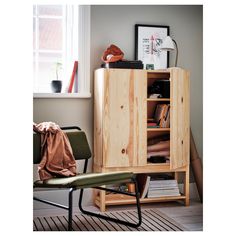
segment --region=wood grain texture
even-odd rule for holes
[[[130,159],[133,158],[133,137],[132,128],[133,123],[130,118],[133,117],[133,108],[130,109],[130,97],[133,94],[129,94],[131,89],[132,84],[130,76],[130,71],[120,70],[110,70],[105,72],[109,75],[106,78],[104,86],[105,86],[104,103],[104,114],[103,119],[104,123],[103,130],[103,145],[104,147],[103,152],[104,166],[109,167],[115,167],[130,166]]]
[[[95,91],[94,98],[94,114],[95,118],[94,125],[95,129],[94,134],[94,148],[95,152],[94,163],[94,171],[101,172],[124,171],[131,171],[135,173],[154,173],[175,172],[175,178],[178,178],[178,172],[184,172],[185,177],[184,184],[184,195],[179,198],[171,198],[159,199],[160,201],[173,200],[184,200],[187,206],[189,203],[189,136],[190,132],[189,125],[190,121],[189,116],[189,73],[183,69],[177,68],[171,68],[167,70],[155,71],[123,69],[96,69],[94,87]],[[156,163],[147,163],[147,140],[161,136],[166,134],[170,134],[170,163],[154,164]],[[152,119],[154,109],[158,103],[170,103],[171,107],[170,116],[170,128],[147,128],[147,120]],[[170,79],[170,99],[147,99],[147,87],[155,81],[155,80]],[[104,193],[100,192],[99,202],[96,194],[95,198],[100,207],[100,210],[104,211],[107,203],[106,202]],[[151,202],[159,201],[157,199],[152,199]],[[116,201],[114,204],[121,204]]]
[[[103,119],[104,99],[104,78],[106,75],[103,70],[96,70],[94,76],[94,161],[94,166],[98,166],[102,167],[103,165],[102,151],[103,143],[102,139],[103,133]],[[93,170],[96,171],[96,169]]]
[[[133,166],[142,166],[146,164],[147,164],[147,152],[146,154],[147,146],[147,134],[146,130],[147,112],[147,101],[146,103],[147,93],[146,89],[147,87],[147,82],[146,78],[147,76],[146,71],[140,70],[132,70],[133,75],[135,79],[134,88],[134,139],[135,137],[134,145],[135,143],[134,150],[134,161],[132,165]]]
[[[125,205],[134,204],[136,203],[136,199],[134,197],[125,195],[117,194],[109,194],[111,195],[106,195],[105,201],[106,205]],[[181,200],[185,200],[186,197],[182,195],[183,196],[178,196],[160,197],[144,198],[140,198],[140,203],[150,203],[161,202],[172,201]],[[96,199],[96,203],[99,207],[101,199],[98,197]]]
[[[110,70],[105,71],[106,74],[104,84],[104,102],[103,125],[103,154],[104,166],[109,167],[119,167],[136,166],[144,163],[146,146],[146,132],[145,134],[146,126],[145,124],[146,120],[146,92],[144,88],[146,88],[145,71],[123,70]]]
[[[190,139],[190,128],[189,105],[189,73],[185,70],[178,68],[170,68],[171,77],[170,94],[171,98],[170,129],[171,129],[170,136],[171,148],[171,152],[170,157],[171,155],[170,164],[171,168],[174,169],[188,165],[189,165]]]
[[[122,171],[131,171],[135,173],[146,173],[171,172],[184,172],[186,171],[186,167],[184,167],[172,170],[169,163],[162,163],[158,164],[154,163],[148,163],[148,164],[141,166],[137,166],[131,167],[133,166],[123,167],[100,167],[102,168],[97,167],[97,171],[100,172],[105,172]]]
[[[190,193],[189,178],[189,173],[190,175],[189,170],[189,164],[188,166],[187,164],[185,173],[184,178],[184,195],[186,196],[185,203],[186,206],[189,206]]]

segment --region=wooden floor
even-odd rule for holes
[[[176,202],[162,203],[148,204],[144,204],[143,203],[142,208],[156,208],[186,228],[191,231],[202,231],[203,229],[203,205],[199,202],[201,201],[192,199],[191,201],[190,199],[190,206],[186,207],[181,203]],[[54,216],[62,214],[66,213],[64,212],[66,211],[59,209],[45,209],[41,210],[34,210],[34,217],[41,216]],[[107,210],[111,211],[128,209],[127,210],[135,209],[134,208],[134,206],[111,206],[113,207],[108,207]],[[95,211],[98,211],[98,207],[91,206],[87,208],[87,209]],[[77,211],[76,209],[75,212]]]
[[[192,200],[190,203],[190,206],[186,207],[175,203],[169,204],[163,204],[157,208],[162,212],[164,213],[182,225],[186,228],[192,231],[203,231],[203,206],[200,202],[196,200]]]

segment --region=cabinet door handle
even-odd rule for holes
[[[121,152],[123,155],[125,153],[125,149],[122,149]]]

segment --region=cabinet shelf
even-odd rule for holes
[[[147,102],[170,102],[170,98],[147,98]]]
[[[147,74],[148,79],[160,79],[160,80],[162,79],[167,80],[165,79],[170,79],[170,73],[169,71],[165,71],[158,70],[156,71],[150,72],[150,70]]]
[[[135,204],[136,202],[136,201],[135,197],[119,194],[107,194],[109,195],[105,195],[105,204],[108,205],[120,205]],[[181,195],[179,196],[166,196],[160,197],[144,198],[140,198],[140,203],[148,203],[163,202],[170,201],[183,200],[187,199],[185,195]],[[95,203],[95,204],[99,206],[100,204],[100,200],[99,196],[96,196]]]
[[[170,131],[170,128],[147,128],[147,131],[150,132],[157,132]]]
[[[155,166],[157,169],[159,165],[161,168],[161,166],[165,166],[169,167],[170,163],[169,162],[159,163],[155,163],[147,162],[147,166],[151,166],[149,167],[154,166]]]

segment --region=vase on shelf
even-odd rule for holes
[[[51,88],[53,93],[61,93],[62,85],[62,80],[59,80],[60,76],[61,78],[60,73],[62,69],[62,63],[58,62],[56,62],[55,65],[56,79],[51,81]]]
[[[52,80],[51,83],[51,88],[53,93],[60,93],[62,88],[62,81],[60,80]]]

